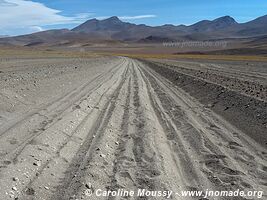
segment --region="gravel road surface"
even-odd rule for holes
[[[121,57],[106,57],[86,59],[36,59],[2,60],[0,68],[0,199],[47,200],[88,199],[123,199],[119,197],[99,197],[95,194],[98,189],[115,191],[121,189],[136,191],[141,188],[150,191],[173,191],[170,199],[205,199],[201,197],[179,197],[179,191],[234,190],[267,191],[267,152],[265,146],[239,127],[243,118],[233,121],[213,110],[213,106],[208,106],[176,82],[170,77],[166,76],[169,72],[148,62]],[[254,199],[245,197],[218,197],[217,199],[237,200]],[[124,199],[167,199],[163,197],[141,197],[133,196]],[[264,102],[267,97],[260,93],[254,99]],[[261,84],[266,81],[266,74],[260,72]],[[248,98],[254,95],[238,89],[237,90]],[[224,68],[224,72],[230,80],[232,72]],[[242,80],[249,76],[244,71]],[[264,115],[264,107],[260,107]],[[257,127],[262,131],[267,129]]]

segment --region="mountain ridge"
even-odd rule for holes
[[[74,28],[70,30],[67,29],[51,30],[44,31],[31,34],[13,37],[0,38],[0,44],[24,45],[25,46],[31,44],[39,45],[63,43],[78,43],[100,41],[108,41],[135,42],[143,41],[144,42],[162,42],[163,38],[167,41],[194,40],[214,40],[232,38],[240,38],[259,37],[267,34],[267,15],[265,15],[245,23],[238,23],[235,19],[230,16],[224,16],[211,20],[203,20],[188,26],[184,25],[179,25],[167,24],[159,26],[150,26],[143,24],[136,24],[122,21],[119,17],[115,16],[101,20],[95,18],[88,20]]]

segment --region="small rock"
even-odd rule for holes
[[[119,145],[119,142],[115,142],[116,145]]]
[[[77,109],[81,109],[81,106],[80,105],[76,105],[75,108]]]
[[[16,177],[13,177],[12,180],[14,181],[18,181],[20,180]]]
[[[229,108],[227,105],[224,109],[224,111],[228,110]]]
[[[206,106],[209,108],[212,108],[213,106],[214,105],[210,103]]]
[[[92,188],[92,184],[90,183],[86,183],[85,186],[86,188],[91,189]]]
[[[238,182],[235,181],[231,182],[231,185],[237,185],[237,183]]]
[[[45,186],[44,188],[47,190],[49,190],[49,187]]]
[[[41,161],[37,161],[32,164],[36,166],[41,166],[42,162]]]
[[[100,158],[101,157],[105,158],[107,156],[103,154],[100,154]]]
[[[17,191],[17,189],[15,186],[13,187],[12,188],[13,191]]]

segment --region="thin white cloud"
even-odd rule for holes
[[[134,20],[141,19],[150,18],[154,18],[158,16],[155,15],[139,15],[135,16],[118,16],[119,19],[124,20]],[[96,19],[101,20],[106,19],[112,17],[110,16],[99,16],[101,17],[96,17]]]
[[[7,32],[7,30],[18,29],[23,29],[34,30],[39,31],[44,26],[50,25],[71,24],[77,24],[83,22],[87,19],[93,14],[89,13],[81,13],[74,16],[66,16],[62,15],[60,10],[53,9],[48,7],[41,3],[25,0],[0,0],[0,32]]]
[[[154,18],[158,16],[155,15],[139,15],[135,16],[120,16],[119,18],[122,20],[130,20],[141,19],[150,18]]]
[[[44,29],[42,27],[38,26],[33,26],[29,28],[34,32],[37,32],[44,31]]]

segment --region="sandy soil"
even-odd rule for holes
[[[0,198],[5,199],[54,199],[58,200],[75,199],[122,199],[118,198],[89,196],[90,191],[94,192],[98,189],[109,190],[123,189],[132,190],[142,189],[168,191],[195,190],[256,190],[267,191],[267,155],[266,148],[237,128],[235,123],[230,123],[176,85],[173,81],[165,78],[164,73],[144,62],[122,57],[116,58],[106,57],[90,59],[30,59],[1,61],[0,74],[0,178]],[[137,198],[132,199],[166,199],[161,197],[155,198]],[[181,198],[174,194],[170,197],[177,200]],[[223,197],[218,199],[232,199]],[[185,197],[190,200],[195,198]]]

